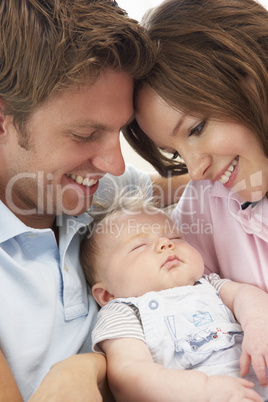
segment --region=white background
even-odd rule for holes
[[[146,11],[150,8],[159,5],[164,0],[117,0],[118,5],[125,10],[126,10],[129,16],[138,20],[139,21]],[[149,172],[155,169],[132,150],[132,149],[124,139],[123,136],[121,139],[122,151],[126,162],[132,164],[138,168]],[[260,0],[258,1],[268,9],[268,0]]]
[[[130,17],[140,20],[146,10],[159,4],[163,1],[161,0],[117,0],[117,2],[119,6],[127,11]],[[268,0],[258,0],[258,2],[265,6],[268,10]]]

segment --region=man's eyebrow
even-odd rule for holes
[[[94,121],[90,121],[84,120],[86,121],[80,121],[76,123],[74,122],[71,127],[71,129],[75,130],[76,129],[93,129],[105,131],[112,131],[112,127],[111,127],[108,125],[103,124],[99,122]],[[134,112],[129,119],[120,129],[121,130],[123,129],[134,120]]]
[[[178,123],[177,123],[172,131],[171,136],[172,137],[176,136],[177,133],[180,128],[184,122],[186,117],[187,117],[188,114],[186,112],[185,115],[184,113],[180,119],[179,119]]]
[[[71,129],[94,129],[105,130],[103,131],[109,130],[109,127],[101,123],[93,121],[80,121],[78,122],[73,122],[71,125]]]

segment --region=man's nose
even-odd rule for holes
[[[105,173],[109,173],[115,176],[119,176],[123,174],[125,170],[125,164],[121,149],[120,141],[119,136],[114,136],[101,147],[102,149],[97,150],[97,154],[91,159],[91,163],[99,170]]]

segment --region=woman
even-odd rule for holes
[[[143,22],[151,37],[159,47],[159,59],[151,74],[136,86],[136,119],[125,131],[125,136],[138,152],[156,167],[162,175],[185,173],[187,167],[191,180],[173,215],[188,241],[202,253],[206,266],[206,273],[214,272],[237,281],[254,284],[263,289],[268,290],[267,256],[268,252],[268,154],[268,11],[254,0],[166,0],[163,4],[147,13]],[[166,152],[173,155],[170,160]]]

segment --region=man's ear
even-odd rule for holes
[[[102,307],[115,298],[112,294],[107,291],[106,288],[105,284],[103,282],[99,282],[95,284],[94,284],[92,288],[92,294],[97,303]]]
[[[8,120],[12,120],[13,122],[13,118],[10,116],[5,115],[4,111],[5,109],[3,101],[1,97],[0,98],[0,139],[1,141],[1,136],[4,137],[1,135],[6,133],[6,121]]]

